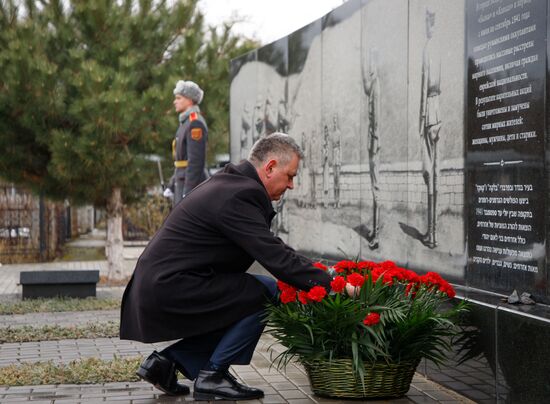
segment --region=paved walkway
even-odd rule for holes
[[[193,402],[192,395],[178,398],[167,396],[146,382],[130,382],[82,385],[0,386],[0,403],[12,403],[26,401],[37,403],[94,403],[98,402],[129,403]],[[83,358],[94,357],[108,360],[117,357],[147,356],[153,349],[161,349],[169,343],[145,344],[113,338],[86,339],[0,344],[0,367],[20,363],[33,363],[50,360],[56,363],[65,363]],[[242,382],[264,389],[266,396],[261,400],[247,401],[247,403],[299,404],[312,403],[334,404],[359,401],[331,400],[314,396],[303,368],[296,364],[290,364],[284,372],[273,368],[268,348],[281,349],[267,333],[260,340],[251,364],[247,366],[234,366],[232,370]],[[74,325],[112,321],[118,321],[119,313],[115,310],[103,311],[73,312],[0,316],[0,327],[15,327],[27,325],[39,326],[47,324]],[[62,262],[42,264],[5,265],[0,268],[0,299],[16,299],[20,298],[19,274],[22,270],[53,269],[99,269],[102,274],[106,274],[106,261],[90,261],[86,262]],[[405,398],[390,401],[393,403],[473,403],[462,396],[416,374]],[[126,265],[133,267],[142,247],[133,246],[125,249]],[[123,288],[100,288],[97,296],[121,296]],[[369,403],[383,403],[388,401],[369,401]],[[192,382],[186,381],[188,385],[192,388]]]

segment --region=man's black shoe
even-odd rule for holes
[[[221,370],[213,371],[201,370],[196,378],[194,386],[194,399],[203,401],[214,400],[244,400],[261,398],[265,395],[262,390],[246,386],[238,382],[234,376],[230,374],[228,370]]]
[[[136,373],[142,379],[152,384],[157,388],[167,394],[175,396],[189,394],[190,390],[188,386],[177,383],[176,367],[175,363],[155,351],[143,361]]]

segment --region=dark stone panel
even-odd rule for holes
[[[453,344],[453,352],[449,354],[449,359],[440,367],[426,361],[425,369],[419,368],[427,377],[477,402],[481,400],[488,402],[496,402],[496,388],[495,384],[497,372],[495,354],[496,345],[495,322],[495,308],[479,304],[472,304],[470,313],[463,319],[463,325],[466,331],[466,338]]]
[[[544,185],[545,189],[544,195],[545,209],[545,226],[546,240],[548,240],[548,234],[550,234],[550,213],[548,200],[550,202],[550,155],[547,150],[550,150],[550,119],[548,119],[550,108],[547,98],[545,99],[546,105],[545,122],[546,126],[545,149],[545,181]],[[546,98],[550,92],[550,41],[548,40],[550,37],[550,25],[548,22],[550,19],[550,5],[547,5],[546,26],[547,33],[546,34]],[[541,279],[541,283],[544,283],[546,289],[545,294],[549,300],[550,298],[550,260],[547,259],[550,255],[550,243],[546,242],[546,279]]]
[[[243,55],[238,57],[231,60],[230,67],[230,82],[236,77],[240,70],[242,66],[246,64],[256,60],[257,55],[257,51],[253,50]]]
[[[465,135],[467,154],[467,168],[466,187],[468,206],[468,260],[467,283],[472,287],[509,294],[515,289],[538,295],[539,301],[548,301],[548,277],[545,265],[545,177],[544,160],[545,112],[546,30],[547,2],[519,3],[509,0],[496,4],[474,0],[467,2],[467,18],[466,23],[468,79],[467,83],[468,129]]]
[[[497,361],[501,370],[501,375],[498,375],[499,389],[499,395],[504,398],[507,403],[546,403],[550,394],[550,347],[550,309],[546,307],[539,307],[534,312],[540,315],[544,315],[543,320],[515,312],[515,308],[502,307],[497,312]]]
[[[262,47],[257,50],[257,60],[272,66],[281,76],[286,76],[288,72],[288,37],[283,38]]]
[[[288,73],[289,75],[301,73],[308,58],[310,48],[315,38],[319,38],[321,34],[321,19],[319,19],[303,27],[288,36]]]
[[[333,10],[325,15],[322,19],[322,25],[323,29],[336,25],[342,22],[347,19],[355,13],[361,6],[362,0],[349,0],[341,6]]]

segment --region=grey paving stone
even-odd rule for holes
[[[277,383],[284,382],[288,381],[288,379],[282,375],[278,374],[276,375],[272,374],[270,375],[263,375],[264,379],[270,383]]]
[[[437,403],[437,400],[435,400],[427,396],[411,396],[413,397],[409,397],[411,401],[417,404],[432,404]]]
[[[52,399],[56,397],[55,395],[55,391],[45,392],[35,392],[33,391],[30,395],[29,397],[32,399]]]
[[[425,382],[412,382],[411,385],[421,391],[425,391],[436,390],[438,389],[437,385],[434,384],[427,381],[423,381]]]
[[[450,401],[455,400],[455,397],[451,395],[444,391],[436,390],[432,390],[427,393],[428,396],[438,401]]]
[[[28,400],[34,404],[50,404],[54,401],[51,399],[50,400],[44,399],[33,399],[31,398]]]
[[[442,374],[432,374],[430,375],[430,379],[435,381],[438,382],[443,382],[460,380],[460,379],[465,376],[459,376],[455,377],[449,376],[451,375],[440,373]]]
[[[265,395],[263,399],[262,398],[262,403],[267,404],[281,404],[286,402],[286,400],[284,400],[282,396],[278,395]]]
[[[293,399],[300,399],[305,398],[308,396],[301,391],[296,389],[293,390],[280,390],[278,391],[280,395],[284,398],[288,400]]]
[[[464,383],[456,381],[457,382],[446,382],[445,385],[451,389],[456,391],[469,390],[471,389],[470,386],[469,386]]]
[[[108,402],[112,402],[123,403],[131,404],[131,399],[129,399],[129,396],[106,396],[105,400]]]
[[[290,382],[286,381],[288,382],[283,383],[281,382],[271,383],[274,389],[280,392],[287,390],[295,390],[296,388],[296,386]]]
[[[426,394],[413,385],[412,384],[409,390],[406,395],[408,396],[412,396],[422,395]]]
[[[321,397],[315,396],[313,397],[317,403],[324,404],[341,404],[345,401],[334,399]]]
[[[27,386],[13,386],[11,387],[10,387],[3,393],[8,394],[29,394],[32,392],[32,388]]]
[[[493,395],[491,394],[487,394],[481,391],[477,390],[461,390],[461,394],[462,394],[473,399],[477,401],[480,400],[489,400],[491,399]]]

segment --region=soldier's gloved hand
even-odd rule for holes
[[[166,188],[163,193],[163,196],[167,198],[172,198],[174,195],[171,189],[170,188]]]

